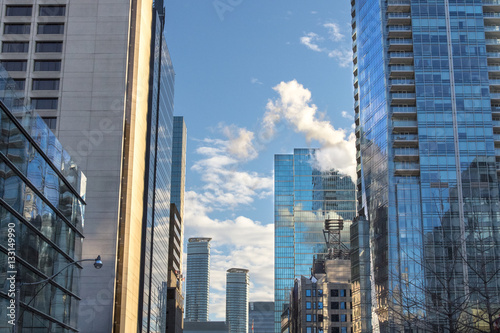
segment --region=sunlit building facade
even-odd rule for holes
[[[326,171],[321,171],[315,168],[315,149],[294,149],[294,154],[283,154],[275,155],[275,198],[274,202],[275,212],[275,310],[274,320],[275,332],[281,332],[281,316],[284,310],[283,305],[288,302],[289,292],[294,283],[294,279],[302,275],[309,276],[314,255],[326,253],[326,246],[323,231],[326,218],[340,218],[344,220],[344,227],[341,233],[342,241],[348,246],[350,237],[349,232],[350,226],[356,214],[356,206],[355,185],[349,176],[343,175],[334,170]]]
[[[185,322],[207,322],[209,317],[209,299],[210,277],[210,244],[211,238],[189,238],[187,246],[187,260],[186,285]]]
[[[498,169],[500,138],[500,49],[498,45],[500,5],[497,1],[408,0],[368,1],[352,0],[352,6],[355,118],[356,128],[358,212],[367,218],[370,230],[372,318],[374,332],[392,332],[404,329],[440,332],[492,324],[488,305],[499,308],[500,277],[496,270],[500,265],[500,219]]]

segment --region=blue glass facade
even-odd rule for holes
[[[478,313],[489,313],[484,307],[486,297],[497,309],[500,304],[499,298],[500,276],[483,264],[488,260],[494,268],[500,264],[498,230],[500,223],[496,152],[497,120],[500,115],[497,80],[500,49],[497,45],[500,5],[497,1],[453,0],[426,1],[420,0],[390,0],[386,1],[352,0],[353,46],[358,175],[358,213],[368,218],[370,226],[371,263],[374,330],[385,332],[399,330],[403,326],[431,331],[460,329],[466,326],[480,327],[492,320],[479,320]],[[478,286],[485,280],[489,281],[481,293]]]
[[[210,270],[210,242],[211,238],[190,238],[187,245],[186,282],[185,322],[207,322],[209,315],[209,306]]]
[[[249,277],[247,269],[236,268],[227,269],[226,282],[226,322],[229,326],[229,333],[248,333],[248,310],[249,288]]]
[[[3,267],[0,273],[0,302],[2,317],[0,321],[0,331],[11,331],[13,327],[8,321],[6,311],[11,301],[9,277],[15,274],[19,289],[18,308],[16,312],[17,332],[55,331],[60,332],[77,332],[78,315],[80,264],[70,265],[81,259],[81,250],[83,233],[86,178],[41,118],[31,111],[19,107],[16,101],[17,97],[9,91],[12,81],[1,68],[0,73],[0,165],[0,263]],[[46,283],[31,285],[49,278],[60,271],[62,272]]]
[[[141,275],[141,298],[139,312],[143,316],[138,325],[141,332],[151,332],[166,331],[166,316],[168,269],[169,237],[170,223],[170,203],[172,151],[174,79],[175,75],[164,35],[164,9],[162,1],[155,1],[153,13],[153,29],[151,49],[151,69],[148,122],[149,126],[147,141],[146,163],[147,167],[145,178],[145,214],[144,218]]]
[[[340,174],[335,170],[322,172],[313,168],[315,149],[295,149],[293,154],[275,155],[275,285],[275,332],[280,332],[281,316],[283,309],[283,304],[288,302],[290,289],[293,287],[294,279],[303,275],[309,276],[314,255],[327,252],[323,232],[325,218],[341,218],[345,220],[342,238],[344,242],[349,243],[349,231],[350,225],[356,214],[355,191],[355,186],[350,177]]]
[[[172,175],[171,198],[171,202],[175,204],[182,218],[184,213],[184,203],[185,181],[186,157],[187,131],[183,116],[174,116],[173,131],[172,156]]]

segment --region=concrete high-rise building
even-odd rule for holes
[[[274,302],[249,302],[248,323],[248,333],[274,333]]]
[[[497,1],[459,2],[449,0],[429,1],[408,0],[396,1],[352,1],[355,118],[358,180],[358,210],[369,222],[373,332],[414,331],[457,331],[471,327],[492,329],[492,308],[499,308],[500,275],[493,267],[500,267],[500,246],[498,230],[500,226],[499,185],[498,176],[500,152],[496,147],[500,144],[500,85],[498,33],[500,6]]]
[[[189,238],[187,246],[187,257],[186,288],[185,321],[194,322],[207,322],[209,315],[209,299],[210,277],[210,242],[211,238]]]
[[[348,245],[350,225],[356,214],[356,206],[355,185],[349,176],[344,175],[335,170],[325,171],[318,170],[314,167],[315,149],[295,149],[293,154],[275,155],[275,319],[275,332],[281,332],[281,316],[284,310],[283,305],[288,302],[289,292],[294,284],[294,279],[310,275],[311,261],[314,255],[325,253],[326,247],[323,231],[326,219],[342,218],[345,226],[341,232],[343,241]]]
[[[230,333],[248,333],[248,309],[249,287],[249,276],[248,274],[249,270],[240,268],[232,268],[227,270],[226,279],[226,323],[228,324]]]
[[[0,13],[2,22],[0,60],[14,80],[17,89],[45,120],[87,177],[87,208],[83,257],[94,257],[100,254],[105,264],[98,274],[91,270],[82,270],[80,282],[80,307],[79,326],[82,332],[104,333],[137,330],[142,326],[145,330],[154,329],[151,322],[144,324],[143,319],[153,318],[154,324],[162,320],[157,308],[162,301],[159,296],[167,266],[156,276],[155,260],[163,260],[160,255],[168,255],[168,248],[146,248],[153,255],[146,258],[141,249],[155,240],[143,236],[143,221],[151,226],[155,223],[150,214],[152,208],[144,202],[162,205],[156,212],[161,212],[162,220],[157,220],[163,227],[157,228],[156,239],[168,234],[170,187],[151,175],[151,160],[161,160],[153,156],[152,138],[158,142],[157,157],[170,155],[164,150],[171,148],[171,140],[161,133],[172,119],[155,119],[152,113],[158,110],[158,117],[170,117],[168,108],[173,97],[172,84],[159,85],[158,81],[174,79],[170,65],[159,67],[159,54],[164,60],[165,43],[160,35],[162,15],[162,2],[150,0],[97,0],[93,1],[45,0],[0,0]],[[166,194],[150,202],[152,190],[150,180],[154,178],[160,191]],[[165,168],[164,181],[170,177],[170,166],[157,165],[156,169]],[[158,128],[162,128],[158,135],[149,131]],[[142,283],[149,279],[149,284]]]
[[[84,236],[84,213],[86,194],[86,178],[72,158],[40,117],[30,110],[18,107],[16,95],[5,90],[16,86],[0,65],[0,261],[3,267],[0,273],[0,303],[1,309],[0,332],[31,332],[42,330],[78,332],[78,310],[80,291],[78,287],[81,268],[99,276],[91,264],[77,261],[90,258],[82,257],[82,244]]]

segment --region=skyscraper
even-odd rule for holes
[[[370,232],[373,330],[384,332],[404,329],[419,329],[436,332],[491,325],[491,306],[499,308],[500,277],[493,268],[500,265],[500,246],[498,228],[500,228],[498,166],[500,152],[495,147],[499,142],[500,101],[498,91],[499,65],[498,31],[500,7],[498,1],[462,2],[449,0],[429,1],[409,0],[380,2],[352,0],[352,10],[355,114],[358,181],[358,212],[369,220]]]
[[[350,177],[342,174],[335,170],[325,171],[318,170],[314,166],[315,149],[294,149],[294,154],[275,155],[275,319],[275,332],[279,332],[284,303],[288,302],[289,292],[294,283],[294,279],[310,275],[311,264],[314,255],[327,252],[323,232],[326,219],[340,218],[344,220],[344,228],[342,232],[342,240],[348,244],[350,225],[356,214],[355,191],[355,186]]]
[[[227,270],[226,279],[226,321],[228,324],[230,333],[248,333],[248,308],[249,286],[249,277],[248,272],[250,270],[238,268],[232,268]]]
[[[182,116],[174,116],[173,123],[173,132],[172,155],[172,174],[171,197],[171,202],[175,204],[182,218],[184,214],[184,203],[186,159],[187,133],[186,125]]]
[[[248,333],[274,333],[274,302],[249,302],[249,306]]]
[[[147,129],[157,126],[151,123],[150,90],[159,87],[151,85],[150,78],[158,73],[149,60],[161,53],[152,54],[152,45],[158,45],[158,21],[153,13],[153,0],[101,0],[78,2],[67,0],[30,0],[26,1],[0,0],[2,27],[0,34],[1,47],[0,60],[14,79],[18,90],[46,121],[88,178],[87,189],[87,209],[83,258],[93,258],[100,253],[105,264],[98,275],[91,270],[83,270],[80,281],[81,296],[79,325],[82,332],[104,333],[136,330],[142,323],[140,312],[143,308],[144,295],[141,282],[144,262],[141,249],[144,244],[142,232],[145,205],[150,189],[148,182],[151,169],[145,158],[151,151],[146,139],[151,136]],[[162,282],[152,275],[151,293],[152,300],[159,302],[155,295]],[[168,94],[172,98],[172,90],[165,85],[158,96]],[[158,109],[169,102],[158,98]],[[167,221],[170,197],[165,204]],[[157,8],[162,6],[161,1],[154,1]],[[160,188],[165,189],[165,184],[157,183]],[[164,178],[171,177],[168,171]]]
[[[211,238],[189,238],[187,246],[187,261],[186,284],[186,302],[185,321],[196,322],[204,322],[208,321],[209,313],[209,308],[210,268],[210,242]]]

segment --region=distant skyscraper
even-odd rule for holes
[[[314,255],[327,252],[323,233],[325,219],[343,218],[344,222],[344,228],[342,232],[342,240],[348,243],[350,225],[356,214],[355,193],[355,185],[349,176],[345,176],[334,170],[323,172],[314,168],[315,149],[295,149],[294,154],[280,155],[275,155],[275,319],[275,332],[280,332],[281,315],[283,311],[283,305],[288,302],[289,292],[293,286],[295,278],[310,275],[311,263]]]
[[[500,130],[500,51],[498,40],[500,6],[498,1],[486,1],[353,0],[351,9],[353,34],[354,87],[358,186],[358,212],[369,220],[373,331],[378,332],[412,331],[446,332],[483,326],[490,332],[492,308],[499,309],[500,225],[499,190]]]
[[[210,276],[210,242],[211,238],[190,238],[187,245],[187,261],[186,284],[186,304],[185,321],[196,322],[207,322],[209,315],[209,298]]]
[[[171,197],[171,202],[175,204],[182,218],[184,214],[184,203],[186,159],[187,131],[183,116],[174,116],[173,123],[173,132],[172,155],[172,174]]]
[[[274,302],[249,302],[249,306],[248,333],[274,333]]]
[[[226,322],[229,324],[229,333],[248,333],[248,308],[249,286],[249,277],[248,272],[250,270],[238,268],[232,268],[227,270],[226,281]]]

